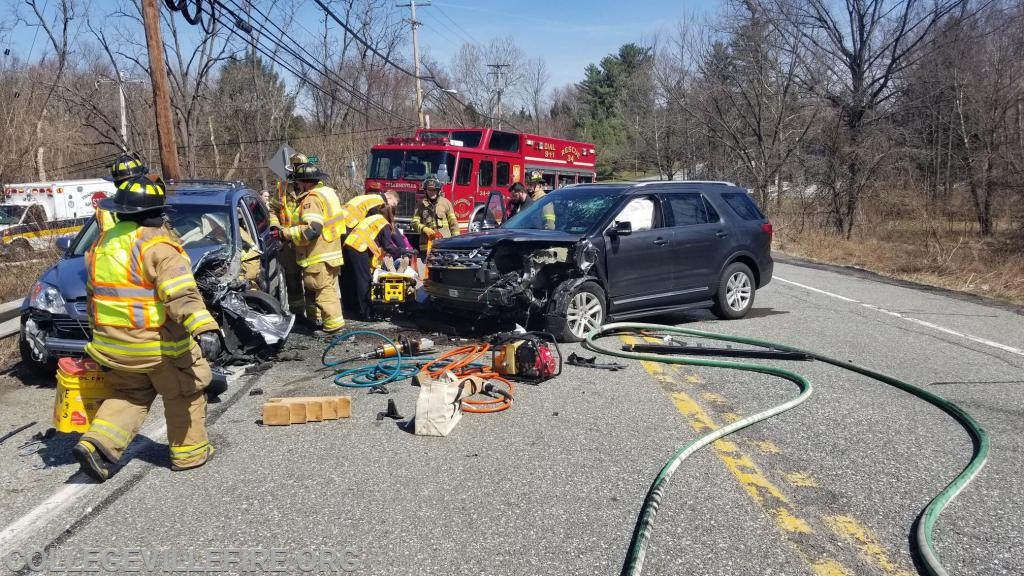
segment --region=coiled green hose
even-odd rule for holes
[[[980,471],[984,465],[989,451],[989,438],[983,428],[966,412],[956,405],[930,392],[887,375],[846,362],[797,348],[768,341],[654,324],[632,323],[611,323],[587,334],[584,346],[592,351],[617,357],[654,362],[737,369],[778,376],[796,383],[802,389],[798,396],[786,402],[723,427],[680,447],[665,464],[653,482],[643,503],[621,573],[625,575],[639,575],[642,570],[647,543],[651,535],[658,506],[667,489],[667,482],[679,464],[697,450],[724,436],[795,407],[811,395],[811,384],[801,376],[786,370],[762,365],[628,352],[604,348],[594,342],[598,337],[615,332],[655,331],[724,341],[805,354],[815,359],[868,377],[903,390],[928,402],[947,413],[966,429],[973,441],[973,454],[970,462],[941,492],[932,499],[919,516],[915,532],[915,544],[923,567],[930,576],[945,576],[947,572],[940,561],[932,539],[933,528],[940,514]]]

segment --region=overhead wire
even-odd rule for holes
[[[272,52],[273,49],[280,49],[311,69],[316,71],[326,80],[356,100],[378,111],[383,115],[408,123],[409,119],[403,117],[379,104],[346,82],[324,64],[319,62],[315,64],[297,52],[286,43],[276,38],[267,28],[251,19],[252,24],[246,23],[250,30],[239,30],[237,23],[243,21],[232,8],[224,4],[223,0],[211,0],[235,20],[235,25],[227,26],[231,32],[252,46],[272,62],[276,63],[314,89],[331,99],[338,100],[337,95],[327,90],[321,85],[304,79],[306,75],[301,71]],[[340,101],[352,111],[365,117],[370,118],[366,112],[348,102]],[[236,0],[227,0],[240,10],[245,11]],[[258,39],[265,39],[274,47],[269,49],[266,43]],[[263,17],[274,25],[271,19],[264,14]],[[278,27],[282,34],[286,33]],[[255,31],[260,34],[254,36]]]
[[[390,117],[408,122],[410,120],[403,117],[379,103],[344,79],[300,44],[296,44],[307,56],[302,55],[286,43],[278,39],[278,35],[274,33],[261,23],[257,23],[250,15],[250,20],[247,24],[251,27],[255,24],[260,37],[269,39],[274,45],[310,68],[315,70],[325,78],[333,83],[358,101],[369,106]],[[250,6],[282,36],[287,36],[287,32],[268,15],[256,6]],[[212,0],[223,8],[238,21],[239,19],[232,9],[224,5],[222,0]],[[242,12],[246,11],[237,0],[227,0]],[[365,115],[363,111],[346,103],[352,111]],[[280,63],[280,59],[274,57],[275,62]],[[312,58],[316,63],[310,62]],[[296,74],[301,78],[302,74]]]

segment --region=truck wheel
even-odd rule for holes
[[[565,297],[553,304],[547,316],[547,331],[555,335],[558,340],[564,342],[579,342],[583,340],[586,334],[598,328],[604,323],[606,316],[605,294],[601,287],[594,282],[588,281],[577,286]]]
[[[735,262],[726,267],[721,276],[712,309],[713,314],[722,319],[730,320],[742,318],[747,314],[753,305],[756,289],[753,275],[749,267],[740,262]]]

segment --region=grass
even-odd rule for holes
[[[777,222],[774,248],[784,253],[816,261],[861,268],[887,276],[984,296],[1024,305],[1024,238],[1018,234],[1004,233],[993,238],[980,238],[971,223],[962,221],[936,223],[932,221],[912,220],[891,220],[864,231],[850,240],[809,227],[788,226],[783,216]]]
[[[32,259],[25,261],[0,261],[0,303],[24,298],[40,275],[59,258],[59,254],[56,250],[35,252]]]

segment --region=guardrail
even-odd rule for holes
[[[6,338],[18,333],[20,329],[20,307],[22,299],[16,300],[0,304],[0,339]]]

